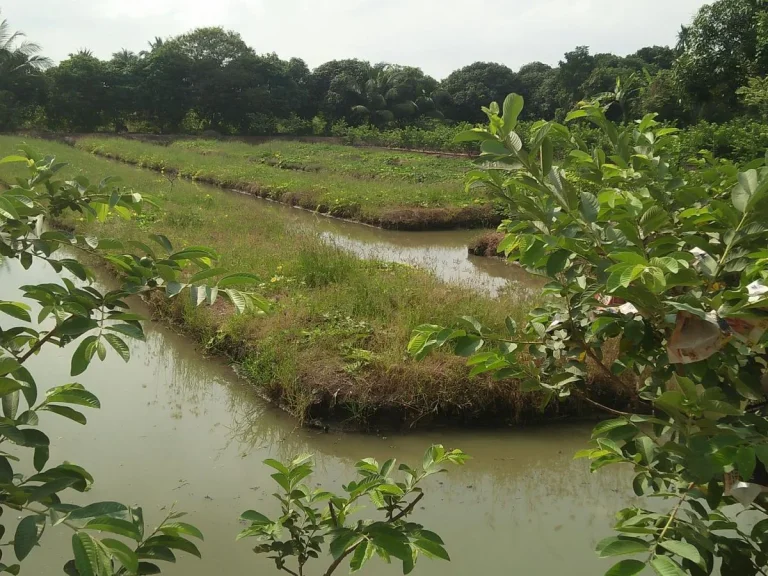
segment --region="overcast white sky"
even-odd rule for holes
[[[0,0],[0,8],[14,30],[24,30],[29,38],[43,45],[46,54],[57,61],[82,47],[105,59],[121,48],[137,51],[144,49],[152,38],[174,36],[196,27],[218,25],[237,31],[258,53],[275,52],[282,58],[301,57],[312,67],[332,59],[356,57],[374,62],[382,61],[417,66],[440,80],[455,69],[479,60],[501,62],[515,69],[535,59],[555,65],[563,53],[579,45],[589,45],[592,52],[611,52],[623,55],[648,45],[673,45],[681,24],[689,22],[704,0],[224,0]]]

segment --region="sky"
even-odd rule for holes
[[[589,45],[591,52],[609,52],[625,55],[647,45],[674,45],[681,24],[688,24],[705,0],[253,0],[47,0],[0,2],[0,18],[7,18],[13,30],[23,30],[30,39],[42,45],[45,54],[57,62],[84,47],[103,59],[122,48],[140,52],[156,36],[167,38],[201,26],[218,26],[237,31],[257,53],[276,52],[281,58],[300,57],[312,68],[332,59],[351,58],[416,66],[440,80],[456,69],[476,61],[495,61],[516,69],[530,61],[540,61],[553,65],[577,45]]]

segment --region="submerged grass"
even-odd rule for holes
[[[85,137],[77,140],[75,146],[94,154],[216,185],[248,192],[285,203],[386,228],[416,230],[490,226],[501,221],[497,210],[488,198],[465,189],[462,176],[469,166],[466,159],[447,158],[413,153],[361,149],[337,145],[276,141],[257,145],[207,140],[179,140],[165,146],[130,139]]]
[[[410,359],[405,352],[411,328],[423,323],[450,323],[461,315],[474,316],[485,324],[502,329],[507,313],[521,321],[528,308],[510,292],[495,300],[461,287],[446,285],[428,273],[405,266],[358,259],[339,248],[325,244],[317,235],[296,230],[292,223],[260,209],[255,199],[183,180],[172,185],[160,174],[110,162],[61,144],[29,140],[28,144],[69,164],[67,176],[82,173],[94,181],[106,175],[119,176],[124,187],[154,196],[162,208],[151,208],[134,220],[111,219],[101,224],[74,219],[71,223],[82,232],[123,239],[142,239],[151,233],[166,234],[176,245],[207,244],[219,252],[223,267],[259,274],[263,281],[257,288],[274,302],[275,311],[268,316],[234,315],[222,302],[211,308],[194,308],[185,298],[153,301],[157,316],[180,326],[210,353],[225,354],[239,364],[240,371],[263,394],[302,420],[329,419],[349,422],[356,428],[430,424],[440,421],[486,424],[511,421],[519,422],[587,411],[576,399],[549,409],[545,416],[538,412],[536,396],[519,392],[516,382],[469,377],[464,361],[449,354],[436,354],[419,363]],[[634,397],[631,388],[617,390],[596,380],[593,397],[613,406],[625,406]],[[14,152],[18,139],[0,136],[0,157]],[[22,174],[18,165],[0,166],[0,180]]]

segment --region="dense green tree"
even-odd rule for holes
[[[648,64],[655,66],[660,70],[664,70],[671,69],[674,63],[675,57],[675,52],[672,48],[665,46],[648,46],[640,49],[631,56],[636,57]]]
[[[106,117],[104,113],[110,96],[107,87],[107,73],[106,64],[87,51],[82,51],[72,55],[57,66],[48,71],[51,84],[51,92],[56,95],[47,102],[46,111],[50,121],[56,128],[87,132],[93,131],[104,124]]]
[[[424,74],[420,68],[381,63],[373,66],[370,76],[363,85],[355,88],[361,97],[362,103],[353,107],[353,112],[374,124],[383,124],[397,120],[410,121],[420,116],[443,118],[443,114],[440,110],[441,105],[448,99],[444,91],[438,90],[438,82],[433,78]]]
[[[486,105],[491,101],[501,101],[509,92],[515,92],[519,90],[519,82],[517,74],[509,68],[501,64],[489,62],[476,62],[451,73],[442,83],[442,87],[450,97],[452,102],[449,108],[449,117],[454,120],[461,121],[477,122],[483,119],[481,107]]]
[[[590,55],[588,46],[579,46],[574,50],[566,53],[563,60],[559,62],[559,80],[564,90],[570,101],[569,104],[573,104],[587,96],[583,90],[583,85],[589,78],[596,66],[596,56]],[[613,63],[603,59],[603,65],[607,65]]]
[[[517,74],[518,90],[528,104],[524,113],[523,119],[552,119],[558,106],[558,92],[550,90],[557,82],[558,71],[550,66],[540,62],[532,62],[521,67]]]
[[[372,69],[370,63],[356,59],[347,59],[330,61],[316,68],[312,73],[310,80],[310,97],[314,105],[314,111],[323,113],[331,122],[341,118],[349,118],[352,114],[352,108],[357,105],[362,104],[360,90],[371,77]]]
[[[733,115],[738,108],[736,90],[747,83],[748,77],[765,75],[768,71],[768,35],[766,31],[766,8],[764,0],[720,0],[701,8],[690,27],[682,29],[678,45],[681,53],[675,64],[675,71],[683,92],[699,117],[717,120],[725,119]]]
[[[671,70],[661,70],[654,76],[641,92],[638,99],[638,109],[642,114],[651,113],[658,113],[658,120],[667,121],[679,120],[686,123],[690,118],[689,110],[683,103],[674,74]]]
[[[39,105],[44,102],[46,87],[45,81],[40,72],[51,65],[51,61],[40,54],[42,48],[37,44],[24,40],[25,36],[22,31],[12,31],[9,22],[4,19],[0,22],[0,130],[14,129],[31,119]]]
[[[114,53],[111,60],[105,63],[104,75],[108,96],[104,112],[105,120],[114,127],[116,131],[126,131],[128,118],[138,110],[138,91],[140,67],[142,63],[139,55],[127,50],[121,50],[120,52]]]
[[[144,54],[138,73],[140,80],[138,89],[139,107],[148,120],[163,132],[177,132],[193,103],[190,74],[191,64],[189,57],[172,47],[167,48],[161,40],[155,43],[151,51]]]
[[[255,55],[252,49],[247,46],[239,34],[219,27],[210,27],[197,29],[164,42],[161,49],[176,52],[185,59],[189,67],[187,76],[191,98],[192,108],[203,123],[212,129],[221,129],[229,102],[226,97],[229,91],[224,87],[232,82],[229,77],[230,67],[242,68],[241,60],[252,59]]]

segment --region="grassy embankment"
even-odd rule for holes
[[[470,167],[466,159],[381,150],[369,150],[338,145],[277,141],[256,145],[208,140],[179,140],[165,146],[127,139],[86,137],[75,141],[78,148],[109,158],[227,188],[240,190],[289,204],[390,229],[419,230],[479,227],[491,227],[501,221],[493,203],[483,196],[465,190],[462,175]]]
[[[301,419],[328,418],[351,421],[355,427],[432,423],[446,421],[466,424],[533,420],[589,410],[574,399],[540,416],[536,396],[520,393],[514,381],[497,382],[483,377],[469,379],[463,360],[448,354],[437,354],[417,363],[404,353],[411,329],[424,322],[450,323],[460,315],[470,315],[501,330],[506,313],[521,320],[528,308],[510,293],[494,300],[466,289],[443,284],[427,273],[402,266],[360,260],[264,212],[252,198],[183,181],[171,186],[162,175],[110,162],[64,145],[45,141],[28,141],[32,146],[70,164],[67,176],[80,172],[94,180],[109,174],[121,177],[123,186],[154,196],[162,205],[129,222],[113,218],[102,224],[71,220],[80,231],[124,239],[142,239],[151,233],[164,233],[177,245],[203,244],[217,249],[226,268],[257,273],[265,280],[258,288],[275,303],[275,312],[265,317],[232,315],[222,307],[194,309],[181,300],[157,303],[157,316],[177,324],[209,353],[224,354],[239,363],[243,373],[265,395]],[[597,381],[592,384],[594,397],[614,406],[625,406],[633,394],[627,389],[617,390]],[[13,152],[18,139],[0,136],[0,157]],[[18,164],[0,166],[0,180],[22,174]]]

